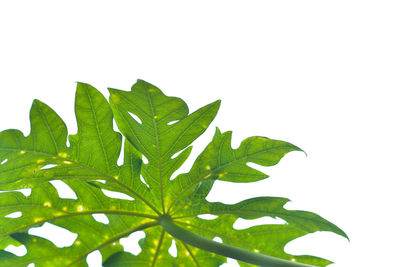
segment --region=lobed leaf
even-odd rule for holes
[[[248,161],[254,163],[264,166],[271,166],[277,164],[284,155],[292,151],[301,151],[301,149],[289,143],[258,136],[245,139],[235,151],[231,145],[232,132],[221,133],[218,129],[212,141],[196,160],[189,173],[180,175],[172,182],[174,190],[172,194],[174,195],[174,199],[169,209],[171,210],[175,205],[190,207],[192,210],[196,206],[202,203],[210,191],[215,180],[221,180],[233,182],[252,182],[267,178],[267,175],[247,165]]]
[[[0,194],[0,238],[12,244],[12,234],[19,232],[27,233],[30,228],[39,226],[45,222],[50,222],[79,234],[73,246],[79,253],[74,252],[76,264],[86,264],[86,255],[100,247],[104,259],[117,251],[123,250],[121,246],[112,245],[109,240],[118,240],[141,225],[148,223],[157,215],[144,198],[143,184],[138,180],[141,170],[131,166],[135,164],[140,166],[140,156],[127,145],[125,149],[125,164],[120,167],[116,165],[121,147],[121,135],[112,129],[112,112],[104,97],[94,88],[89,85],[78,83],[75,108],[78,122],[78,133],[70,137],[71,147],[66,147],[67,131],[64,123],[55,112],[42,102],[35,100],[30,111],[31,131],[29,136],[25,137],[18,130],[7,130],[0,133],[0,160],[8,160],[0,166],[0,190],[14,190],[24,188],[32,188],[32,194],[27,197],[18,192],[5,192]],[[89,184],[97,180],[106,180],[104,187],[125,193],[133,197],[133,201],[109,198],[98,188]],[[56,190],[48,181],[61,180],[74,190],[79,199],[60,199]],[[38,253],[33,248],[25,257],[41,266],[50,266],[49,262],[41,263],[40,259],[45,251]],[[108,226],[98,222],[91,216],[98,213],[107,214],[109,221]],[[15,211],[21,212],[22,216],[15,218],[3,217]],[[46,257],[57,256],[51,248]],[[0,266],[8,266],[5,260],[0,260]],[[51,164],[56,166],[51,168],[43,168]],[[67,248],[57,249],[59,254]],[[26,234],[31,239],[36,238]]]
[[[166,96],[155,86],[141,80],[139,80],[132,88],[131,92],[126,92],[114,89],[110,89],[110,103],[115,115],[116,122],[120,130],[130,143],[148,159],[148,163],[143,165],[142,170],[142,174],[144,179],[151,189],[153,199],[157,200],[158,208],[165,212],[165,208],[169,193],[168,183],[171,176],[183,163],[189,155],[191,150],[188,146],[199,136],[205,131],[214,118],[220,105],[220,101],[214,102],[188,115],[188,108],[185,102],[179,98]],[[139,118],[142,123],[140,123],[131,116],[132,113]],[[177,157],[173,156],[182,151]]]
[[[26,138],[19,130],[6,130],[0,133],[0,191],[0,240],[0,266],[26,266],[32,262],[37,266],[87,266],[86,256],[97,249],[102,254],[103,266],[218,266],[226,262],[226,257],[203,250],[171,236],[160,221],[167,216],[178,226],[201,236],[211,239],[218,237],[226,244],[280,258],[325,267],[331,261],[308,255],[291,255],[284,252],[285,245],[296,238],[318,231],[330,231],[347,238],[346,234],[338,227],[314,213],[284,209],[287,198],[267,197],[251,198],[232,205],[209,202],[206,198],[216,180],[240,183],[248,183],[264,179],[269,176],[249,166],[248,162],[264,166],[274,166],[289,152],[302,150],[290,143],[258,136],[246,138],[237,149],[233,149],[231,143],[232,132],[223,133],[217,128],[211,142],[197,158],[189,172],[181,174],[171,181],[171,176],[185,161],[191,153],[191,145],[209,126],[215,117],[220,105],[220,101],[213,102],[191,113],[183,100],[163,94],[160,89],[140,79],[128,92],[110,88],[110,103],[92,86],[82,83],[77,84],[75,107],[78,130],[75,135],[68,135],[65,123],[51,108],[38,100],[34,100],[30,113],[31,132]],[[72,246],[58,247],[49,240],[31,234],[29,230],[41,226],[46,222],[51,223],[78,235]],[[137,231],[145,231],[145,237],[140,241],[141,253],[134,255],[125,251],[119,240]],[[239,219],[254,219],[266,216],[283,219],[285,224],[268,224],[255,226],[245,229],[234,229],[234,223]],[[61,198],[52,181],[63,181],[76,194],[76,199]],[[24,245],[27,250],[26,255],[18,256],[4,250],[9,245]],[[121,152],[122,136],[113,129],[113,118],[124,137],[123,163],[120,167],[117,162]],[[108,197],[105,190],[122,193],[129,196],[131,200]],[[108,223],[97,222],[94,217],[95,213],[107,216]],[[210,214],[217,216],[212,220],[199,219],[199,215]],[[31,188],[30,196],[15,190]],[[172,255],[169,251],[174,243],[176,248],[176,255]],[[238,262],[242,266],[251,266],[247,263]],[[18,212],[20,216],[9,216]],[[71,143],[67,147],[67,137]]]

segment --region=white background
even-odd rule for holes
[[[215,126],[234,132],[234,147],[247,136],[261,135],[294,143],[305,150],[308,156],[298,152],[290,153],[278,166],[266,169],[271,178],[253,185],[238,185],[224,190],[220,182],[209,199],[231,203],[251,196],[268,195],[289,197],[293,202],[286,207],[313,211],[337,224],[349,235],[351,242],[333,234],[317,233],[290,244],[286,251],[299,254],[308,253],[335,261],[334,267],[363,266],[398,266],[399,155],[400,141],[399,119],[400,23],[400,6],[398,1],[340,1],[266,1],[96,1],[0,1],[0,129],[17,128],[29,133],[28,112],[33,99],[38,98],[52,107],[66,122],[72,134],[76,131],[73,109],[75,81],[91,83],[108,97],[107,86],[127,90],[139,78],[155,84],[168,95],[182,97],[192,111],[216,99],[223,99],[220,112],[212,126],[196,145],[191,161],[210,138]]]

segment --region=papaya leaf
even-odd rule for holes
[[[206,197],[217,180],[239,183],[248,183],[268,178],[266,174],[249,166],[248,162],[264,166],[274,166],[289,152],[303,150],[287,142],[256,136],[245,139],[237,149],[233,149],[231,143],[232,132],[222,132],[217,128],[212,140],[197,158],[189,172],[181,174],[171,181],[172,176],[191,154],[191,145],[209,126],[215,117],[220,105],[220,101],[213,102],[191,113],[183,100],[163,94],[160,89],[140,79],[129,92],[110,88],[109,103],[97,89],[85,83],[77,83],[75,109],[78,131],[73,135],[68,135],[66,124],[51,108],[38,100],[34,100],[30,113],[31,132],[27,137],[17,130],[6,130],[0,133],[0,238],[0,266],[26,266],[32,262],[37,266],[87,266],[86,258],[91,252],[100,251],[104,266],[218,266],[226,262],[226,257],[236,257],[229,252],[231,248],[246,256],[236,258],[241,266],[251,266],[271,257],[284,264],[299,264],[286,266],[328,265],[331,261],[308,255],[291,255],[284,252],[285,245],[296,238],[318,231],[330,231],[347,238],[346,234],[334,224],[311,212],[284,209],[288,199],[275,197],[260,197],[248,199],[232,205],[207,201]],[[45,223],[51,223],[78,235],[71,246],[59,247],[45,238],[34,235],[28,231]],[[282,219],[285,224],[268,224],[255,226],[245,229],[236,229],[232,226],[239,219],[254,219],[266,216]],[[137,231],[144,231],[145,236],[139,243],[141,250],[137,255],[126,252],[119,241]],[[76,198],[63,198],[54,185],[56,181],[65,183],[75,193]],[[24,245],[27,251],[26,255],[18,256],[4,249],[10,245]],[[123,199],[108,197],[107,190],[124,194],[127,198]],[[107,217],[107,223],[96,221],[95,214],[101,214]],[[205,214],[213,214],[216,219],[208,220],[200,218]],[[31,189],[30,195],[22,194],[19,189]],[[112,129],[114,119],[121,133]],[[120,166],[117,162],[122,152],[123,162]],[[212,240],[217,237],[222,240],[222,245]],[[171,253],[171,247],[175,247],[176,253]],[[123,144],[122,135],[126,138]]]

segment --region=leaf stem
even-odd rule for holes
[[[211,240],[198,235],[182,228],[181,228],[174,223],[170,216],[166,215],[160,216],[159,222],[163,229],[172,236],[189,245],[214,253],[248,263],[260,266],[277,267],[310,267],[311,265],[290,261],[254,252],[243,249]]]

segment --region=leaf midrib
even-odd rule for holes
[[[44,220],[38,221],[40,222],[27,224],[25,226],[13,229],[11,232],[5,233],[0,235],[0,237],[3,237],[22,230],[26,228],[29,228],[33,226],[54,220],[71,217],[80,216],[90,215],[98,213],[122,215],[142,217],[152,219],[156,219],[159,217],[151,215],[142,213],[130,212],[127,211],[125,212],[109,210],[100,210],[83,212],[69,213],[61,210],[55,209],[56,211],[65,213],[67,213],[62,215],[54,217],[51,217]],[[25,206],[37,206],[35,205],[22,205]]]
[[[103,153],[107,170],[107,173],[110,173],[110,168],[108,159],[108,155],[106,149],[105,149],[102,137],[100,134],[99,125],[96,113],[94,109],[94,107],[92,99],[89,93],[89,90],[86,89],[85,92],[89,101],[90,106],[93,116],[96,128],[97,137],[98,137]]]
[[[209,105],[211,106],[205,111],[197,118],[190,123],[179,135],[176,140],[172,143],[170,147],[161,157],[162,160],[166,155],[168,155],[171,150],[173,150],[179,141],[190,127],[198,121],[202,119],[204,116],[208,115],[208,111],[214,107],[213,105]],[[168,130],[169,131],[174,129],[172,128],[179,126],[179,123],[190,117],[193,113],[192,113],[177,123]]]
[[[258,155],[256,154],[264,153],[267,151],[275,149],[287,148],[291,148],[289,146],[285,147],[284,146],[280,147],[275,147],[264,150],[254,153],[249,156],[248,155],[240,158],[234,158],[236,159],[225,164],[221,165],[204,175],[200,177],[193,182],[188,185],[179,193],[170,206],[168,210],[169,212],[172,208],[176,203],[176,201],[180,199],[182,195],[195,185],[197,184],[206,177],[219,170],[234,163],[241,161],[251,156]],[[190,173],[185,173],[187,174],[191,173],[189,172]]]
[[[145,204],[159,215],[161,215],[161,213],[150,203],[141,195],[116,179],[108,174],[102,172],[81,162],[78,162],[69,158],[66,158],[40,151],[29,150],[23,149],[28,153],[34,153],[48,157],[55,158],[63,161],[67,160],[74,164],[78,165],[86,169],[92,170],[93,171],[97,173],[101,176],[108,180],[113,182],[119,185],[127,190],[131,193],[133,197],[136,197],[145,203]],[[21,149],[7,148],[0,148],[0,150],[15,151],[13,152],[21,151]]]
[[[200,267],[200,266],[198,262],[190,249],[187,244],[179,240],[188,252],[194,262],[196,266],[196,267]]]
[[[152,261],[151,267],[154,267],[156,263],[158,256],[159,253],[161,249],[165,234],[165,230],[163,229],[160,236],[157,246],[156,251],[154,253],[154,257]]]
[[[270,212],[264,211],[264,216],[277,217],[281,219],[285,220],[286,224],[266,224],[269,225],[289,225],[296,228],[303,230],[309,228],[307,224],[300,224],[299,222],[293,223],[294,222],[290,223],[283,217],[289,217],[292,219],[297,219],[314,222],[316,225],[321,224],[327,227],[327,228],[331,228],[333,226],[327,221],[326,221],[322,218],[323,220],[319,221],[311,218],[307,218],[306,216],[294,215],[288,215],[287,213],[281,212]],[[203,213],[193,214],[181,216],[173,217],[173,219],[182,219],[186,218],[195,217],[199,215],[209,214],[222,215],[235,215],[241,218],[240,214],[228,211],[210,211],[210,213]],[[250,211],[249,213],[253,213],[255,215],[261,215],[259,214],[263,212],[257,211]],[[308,233],[315,232],[314,230],[306,230]],[[292,210],[294,211],[292,212],[306,212],[304,211]],[[262,226],[260,225],[256,225],[253,227],[258,226]],[[344,235],[342,235],[346,238],[348,237]],[[246,212],[247,214],[249,212],[247,210]],[[178,222],[184,224],[186,224],[182,222]],[[292,211],[290,210],[285,210],[288,211]],[[328,231],[332,231],[330,230],[325,230]],[[339,231],[340,233],[340,228]]]
[[[146,229],[152,227],[156,226],[159,224],[158,221],[153,221],[155,222],[151,222],[143,224],[132,229],[130,229],[112,238],[111,238],[104,242],[94,248],[87,251],[72,262],[67,265],[68,266],[70,266],[80,261],[85,258],[88,254],[96,250],[98,250],[107,245],[124,237],[129,235],[134,232]]]
[[[58,146],[54,136],[54,134],[49,125],[47,119],[44,115],[41,108],[39,108],[37,109],[47,129],[50,135],[52,141],[54,145],[56,152],[57,154],[59,151]]]
[[[160,197],[162,209],[162,212],[165,213],[165,209],[163,193],[163,183],[161,167],[162,164],[161,159],[160,146],[159,142],[158,129],[157,123],[155,119],[155,114],[153,105],[151,97],[148,91],[147,92],[147,96],[149,104],[152,114],[152,119],[154,130],[156,144],[157,154],[157,160],[158,170],[160,189]]]

